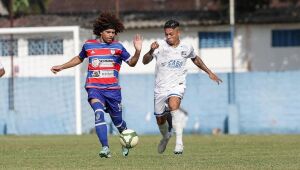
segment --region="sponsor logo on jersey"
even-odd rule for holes
[[[116,51],[112,49],[110,50],[112,55],[114,55]]]
[[[114,74],[114,70],[99,70],[98,71],[94,71],[93,70],[92,77],[97,78],[110,78],[115,77]]]
[[[92,66],[94,67],[98,67],[100,62],[97,58],[93,58],[95,59],[92,59]]]
[[[177,60],[170,60],[168,63],[168,67],[171,68],[181,68],[183,64],[183,61]]]

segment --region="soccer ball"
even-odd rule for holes
[[[131,148],[135,147],[138,143],[139,138],[138,137],[137,133],[133,130],[131,129],[127,129],[123,131],[120,135],[120,142],[122,146],[127,148]]]

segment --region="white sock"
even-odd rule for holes
[[[183,139],[182,141],[183,133],[183,128],[182,124],[181,117],[179,110],[173,110],[175,111],[171,111],[172,119],[172,123],[176,137],[176,145],[183,145]]]
[[[166,121],[165,123],[161,125],[157,125],[159,126],[159,129],[161,133],[164,138],[167,136],[168,130],[168,124]]]

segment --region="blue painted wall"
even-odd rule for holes
[[[4,78],[0,78],[0,134],[10,133],[21,134],[75,134],[74,83],[73,77],[56,77],[54,78],[17,78],[15,90],[15,111],[8,111],[8,80]],[[266,72],[240,73],[236,74],[236,100],[239,110],[239,124],[240,132],[244,134],[283,134],[300,133],[300,71],[292,72]],[[228,78],[227,74],[219,74],[223,81],[221,85],[217,85],[213,82],[204,74],[189,74],[187,77],[187,89],[182,103],[182,107],[189,112],[189,120],[184,132],[191,133],[199,133],[210,134],[214,128],[219,128],[224,132],[228,130],[226,121],[228,113]],[[153,99],[154,75],[121,75],[120,81],[122,86],[123,106],[124,117],[129,127],[134,129],[140,134],[155,134],[159,133],[153,114]],[[93,128],[94,122],[94,115],[86,99],[87,96],[82,84],[82,120],[83,130],[86,134]],[[108,114],[106,118],[109,123],[110,121]]]

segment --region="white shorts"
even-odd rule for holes
[[[155,92],[154,97],[154,115],[157,116],[163,116],[165,111],[168,110],[168,102],[167,104],[168,99],[172,96],[176,96],[182,99],[184,94],[185,86],[178,86],[168,90],[167,90],[164,92],[158,92],[160,93]]]

